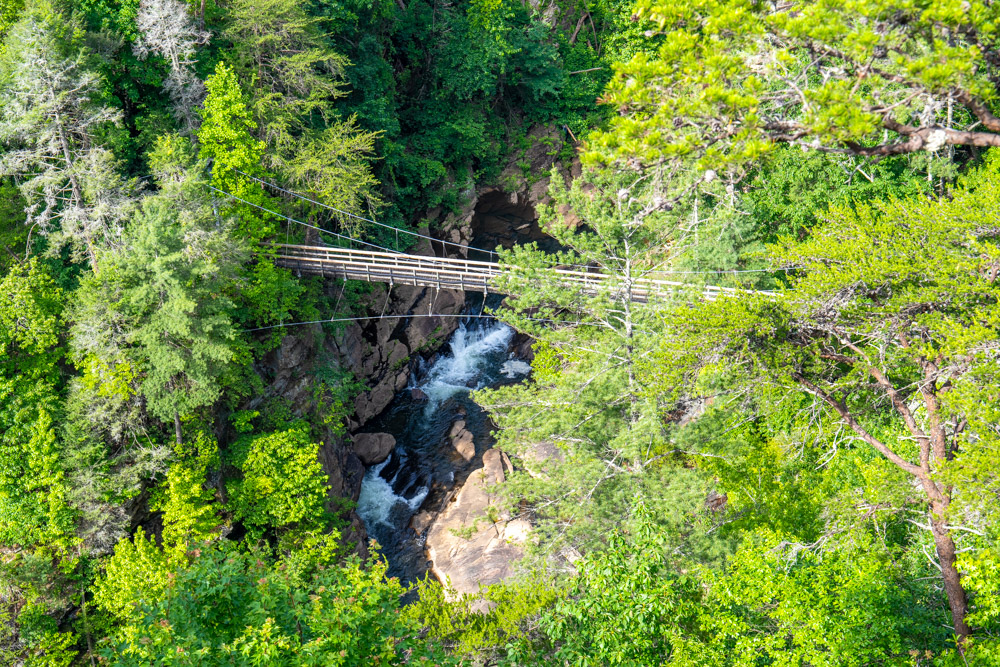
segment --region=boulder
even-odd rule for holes
[[[457,453],[467,462],[472,460],[475,455],[475,446],[473,434],[466,428],[466,422],[463,420],[457,420],[453,424],[449,434],[452,446]]]
[[[395,446],[396,442],[394,437],[387,433],[360,433],[353,436],[353,449],[357,456],[365,466],[371,466],[382,462],[387,458]]]
[[[414,388],[410,390],[411,399],[415,401],[425,401],[430,400],[428,396],[424,391],[419,388]]]
[[[436,518],[427,533],[426,547],[432,573],[443,583],[459,594],[473,594],[478,592],[480,586],[498,583],[513,573],[513,566],[523,555],[522,546],[529,537],[530,525],[525,519],[492,523],[486,516],[488,509],[496,500],[486,489],[504,481],[502,457],[499,450],[492,449],[483,454],[483,468],[472,473],[452,500]]]

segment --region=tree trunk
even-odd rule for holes
[[[971,634],[971,630],[967,624],[965,619],[967,612],[967,595],[961,583],[960,576],[956,566],[956,548],[944,517],[944,506],[937,502],[931,502],[930,522],[938,559],[952,617],[954,631],[961,643]]]
[[[178,412],[175,411],[174,416],[175,436],[177,445],[183,444],[182,435],[182,431],[180,418]]]
[[[82,190],[73,171],[73,161],[65,133],[61,114],[56,112],[55,117],[57,128],[57,132],[63,156],[76,204],[81,207],[83,206],[83,197]],[[99,274],[96,252],[89,228],[84,220],[84,237],[95,275]],[[53,101],[55,101],[55,93],[50,89]]]

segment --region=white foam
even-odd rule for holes
[[[427,372],[425,381],[416,386],[411,375],[410,388],[418,386],[429,398],[424,415],[429,418],[445,400],[455,395],[478,387],[490,354],[506,351],[514,335],[514,330],[502,323],[493,321],[487,325],[470,327],[463,321],[450,339],[449,354],[440,356]],[[370,529],[379,524],[392,528],[391,519],[393,508],[399,503],[405,503],[413,513],[418,510],[429,492],[428,486],[421,486],[412,498],[408,499],[393,493],[393,480],[385,480],[380,473],[390,461],[387,460],[368,469],[363,479],[357,509],[358,514]],[[514,360],[505,362],[504,368],[521,375],[530,371],[530,366],[520,361]],[[455,478],[452,471],[451,482]]]
[[[391,528],[392,524],[389,519],[393,507],[398,503],[405,503],[413,513],[418,509],[430,491],[427,486],[421,486],[412,498],[407,499],[394,493],[392,485],[396,479],[386,481],[380,474],[382,470],[388,463],[390,459],[386,460],[368,469],[362,481],[361,489],[358,501],[357,512],[367,526],[371,527],[379,523]]]
[[[395,503],[402,500],[393,491],[390,483],[381,477],[380,472],[387,464],[389,459],[368,469],[362,481],[357,510],[358,514],[367,526],[372,526],[378,522],[391,527],[387,520],[390,512]]]
[[[521,360],[512,359],[505,362],[500,369],[502,374],[509,379],[528,374],[530,372],[531,368],[530,364]]]
[[[442,356],[436,361],[427,374],[427,379],[421,387],[430,400],[425,413],[431,414],[441,402],[455,395],[478,387],[478,382],[475,387],[469,386],[479,378],[489,353],[506,350],[514,334],[514,330],[501,322],[492,322],[489,326],[470,328],[463,321],[450,339],[450,354]]]

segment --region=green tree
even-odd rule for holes
[[[232,238],[230,226],[217,220],[205,184],[193,170],[178,172],[177,180],[161,181],[161,191],[144,199],[135,220],[125,237],[125,250],[105,255],[109,272],[85,277],[79,291],[73,344],[77,360],[117,376],[121,394],[141,393],[149,415],[174,423],[176,440],[182,442],[180,417],[213,403],[221,395],[223,379],[234,357],[233,347],[236,334],[229,314],[234,305],[226,295],[244,256],[240,245]],[[106,383],[94,383],[96,392],[104,391]],[[172,172],[160,164],[155,168],[165,175]]]
[[[237,0],[229,5],[229,17],[223,36],[235,45],[229,57],[234,72],[249,94],[256,130],[254,134],[273,151],[283,154],[292,146],[297,135],[314,124],[314,117],[327,121],[332,120],[333,101],[345,94],[343,76],[348,61],[329,47],[319,26],[319,19],[309,16],[302,4],[287,0],[266,0],[259,2]]]
[[[796,548],[768,530],[750,534],[724,570],[707,569],[678,556],[655,523],[641,511],[630,532],[614,531],[607,549],[578,562],[579,572],[567,594],[529,623],[530,629],[509,645],[504,665],[674,665],[690,667],[767,664],[796,664],[860,666],[874,664],[911,665],[913,654],[948,659],[947,645],[920,592],[906,582],[908,561],[900,561],[868,534],[855,535],[855,544],[824,552],[800,545]]]
[[[130,212],[131,188],[116,174],[116,159],[101,143],[101,128],[120,122],[120,113],[102,100],[101,80],[95,70],[78,25],[45,2],[32,4],[11,30],[6,42],[9,48],[0,57],[0,144],[8,149],[0,156],[0,175],[16,177],[26,205],[27,223],[37,227],[40,233],[49,235],[56,248],[69,242],[76,256],[81,249],[97,272],[98,250],[119,243],[124,221]]]
[[[764,411],[793,391],[811,397],[832,423],[849,430],[856,442],[883,456],[887,466],[881,484],[902,494],[891,504],[901,513],[908,504],[922,504],[927,513],[921,524],[934,544],[956,636],[961,640],[972,633],[966,621],[970,601],[955,559],[967,525],[976,534],[990,502],[985,500],[997,479],[984,465],[997,452],[991,391],[998,369],[992,352],[1000,337],[1000,302],[995,280],[1000,268],[1000,252],[993,223],[1000,194],[994,185],[997,162],[991,158],[989,166],[971,176],[950,200],[908,199],[829,211],[826,223],[801,244],[787,239],[774,257],[796,271],[789,290],[775,296],[746,294],[694,308],[675,310],[665,321],[667,343],[650,368],[663,374],[657,387],[698,386],[700,391],[754,392]]]
[[[394,579],[385,579],[385,565],[372,560],[363,567],[357,560],[336,561],[336,534],[315,539],[295,553],[276,560],[267,553],[240,551],[233,543],[211,542],[189,551],[181,560],[166,568],[157,547],[139,536],[135,547],[123,543],[98,591],[97,601],[124,622],[103,655],[119,665],[216,665],[220,664],[357,666],[414,664],[431,659],[446,665],[449,659],[418,635],[420,629],[408,615],[400,614],[400,597],[406,590]]]
[[[212,185],[249,203],[230,200],[226,209],[237,213],[240,234],[253,243],[257,243],[276,232],[275,219],[254,207],[258,206],[274,210],[275,206],[249,176],[263,176],[262,163],[266,145],[254,136],[257,127],[234,71],[223,63],[219,63],[213,75],[206,80],[207,95],[202,110],[202,124],[198,132],[199,158],[211,161]]]
[[[67,504],[65,475],[53,419],[60,409],[58,394],[62,384],[59,365],[65,357],[63,307],[65,296],[36,259],[15,268],[0,281],[0,432],[0,543],[29,546],[42,545],[52,549],[67,548],[74,529],[74,516]]]
[[[78,513],[72,503],[72,491],[63,444],[56,425],[62,414],[61,392],[64,387],[65,344],[64,293],[36,258],[15,266],[0,281],[0,542],[7,553],[0,566],[0,585],[3,589],[6,635],[0,655],[15,664],[27,655],[43,656],[60,665],[57,656],[72,658],[76,637],[70,632],[62,634],[56,620],[74,606],[73,599],[80,591],[73,581],[79,574],[78,543],[76,532]]]
[[[296,423],[283,430],[265,434],[240,436],[230,448],[229,461],[242,472],[241,478],[227,483],[232,510],[235,518],[259,532],[264,529],[290,526],[314,528],[323,524],[328,487],[326,475],[318,459],[320,445],[312,441],[307,423]]]
[[[235,44],[229,60],[238,79],[249,95],[249,105],[255,124],[254,135],[266,145],[267,151],[262,157],[265,166],[281,174],[289,184],[330,206],[353,214],[371,214],[382,205],[370,164],[377,133],[361,131],[353,115],[344,120],[333,104],[347,93],[344,78],[348,60],[332,50],[319,25],[320,20],[307,14],[303,6],[292,0],[267,0],[263,3],[238,0],[229,6],[230,15],[224,36]],[[299,207],[318,221],[333,219],[357,232],[359,225],[348,215],[299,202]]]
[[[19,0],[11,0],[0,7],[0,54],[6,48],[4,38],[9,29],[17,20],[21,11],[23,10],[23,1]]]
[[[496,316],[535,339],[532,377],[526,382],[476,394],[476,400],[489,409],[497,425],[497,445],[517,461],[521,470],[500,488],[517,511],[531,510],[543,548],[558,551],[566,545],[581,549],[601,547],[609,528],[628,518],[637,499],[648,496],[664,524],[679,528],[705,492],[704,484],[675,457],[658,398],[646,390],[640,362],[657,348],[658,313],[665,307],[664,298],[651,288],[660,267],[671,259],[672,243],[679,234],[676,217],[663,210],[656,182],[600,171],[586,174],[567,188],[556,174],[551,191],[555,202],[541,210],[542,222],[567,251],[551,255],[529,246],[516,246],[500,256],[506,270],[493,283],[510,296]],[[571,285],[550,270],[557,266],[569,266],[579,272]],[[603,279],[585,269],[602,266]]]
[[[1000,121],[991,110],[997,96],[990,54],[997,48],[997,7],[990,2],[924,1],[907,5],[881,0],[861,6],[846,0],[819,3],[793,2],[778,6],[739,0],[709,0],[684,4],[643,0],[636,5],[636,16],[663,38],[656,55],[641,53],[620,66],[603,99],[622,113],[591,146],[594,151],[635,163],[652,164],[692,156],[706,169],[755,159],[780,142],[874,157],[921,151],[935,152],[950,146],[984,147],[1000,145]]]

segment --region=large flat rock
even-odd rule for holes
[[[428,532],[426,546],[433,573],[438,579],[459,594],[472,594],[478,592],[480,586],[497,583],[510,575],[514,565],[523,555],[522,547],[528,536],[530,525],[525,519],[493,522],[486,518],[487,508],[495,504],[496,499],[486,488],[505,481],[504,466],[500,450],[492,449],[483,453],[483,468],[472,473],[452,501],[438,516]]]

